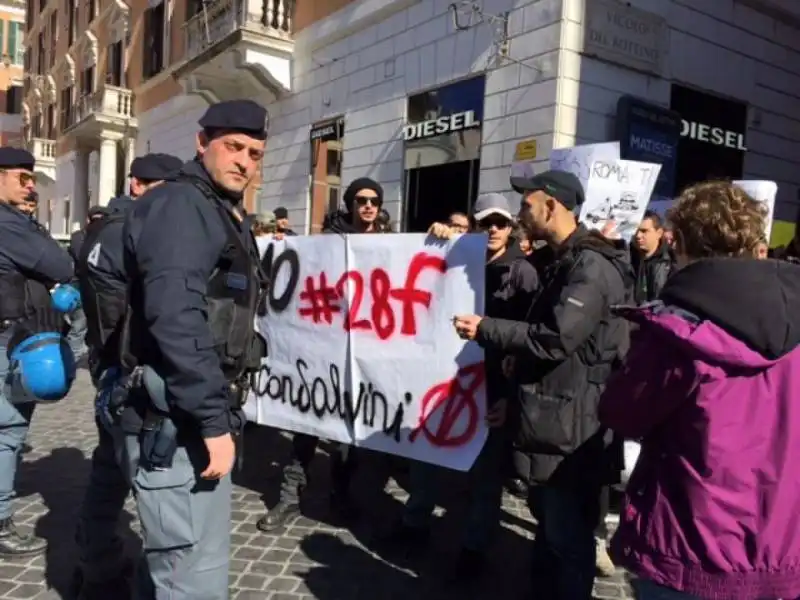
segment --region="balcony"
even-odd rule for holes
[[[77,103],[66,115],[68,125],[63,132],[66,135],[88,140],[109,139],[120,139],[130,136],[138,125],[133,112],[133,95],[131,90],[115,86],[105,85],[100,89],[79,99]]]
[[[205,4],[205,9],[190,18],[184,25],[184,62],[177,68],[175,76],[182,84],[185,92],[199,94],[212,103],[230,99],[255,97],[267,102],[278,98],[289,91],[291,83],[290,65],[294,44],[291,36],[294,0],[211,0]]]
[[[36,161],[35,168],[35,172],[42,175],[51,181],[55,181],[55,176],[56,164],[55,160],[56,156],[56,142],[52,140],[40,138],[32,138],[29,143],[29,150],[33,155]]]

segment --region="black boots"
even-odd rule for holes
[[[0,521],[0,557],[5,558],[29,557],[38,555],[44,553],[47,548],[47,542],[43,539],[30,534],[26,535],[21,534],[16,528],[11,517]]]

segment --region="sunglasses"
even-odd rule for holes
[[[36,175],[28,172],[24,172],[20,171],[15,173],[14,171],[5,171],[3,172],[9,175],[13,175],[16,174],[18,178],[20,185],[25,186],[29,184],[29,183],[35,185],[36,183]]]
[[[356,203],[360,206],[365,206],[369,204],[375,207],[380,207],[381,203],[379,199],[374,197],[356,196],[355,199]]]

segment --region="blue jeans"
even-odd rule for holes
[[[0,336],[0,520],[12,517],[12,503],[15,496],[15,479],[21,452],[28,434],[29,426],[35,407],[35,402],[11,403],[12,390],[6,381],[9,366],[6,347],[11,333],[5,330]]]
[[[501,430],[492,429],[486,442],[470,472],[471,484],[471,500],[463,533],[462,544],[463,548],[479,552],[485,551],[491,539],[493,532],[498,528],[501,509],[506,443],[506,438]],[[427,463],[411,460],[409,469],[410,481],[410,496],[406,504],[402,520],[405,525],[416,528],[428,528],[430,524],[438,495],[439,487],[440,467]]]
[[[532,571],[534,587],[538,597],[556,600],[591,600],[595,573],[595,546],[594,531],[597,525],[599,510],[600,488],[573,489],[552,487],[547,485],[534,486],[529,489],[528,506],[538,523],[534,542]]]

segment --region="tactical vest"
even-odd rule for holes
[[[15,271],[0,275],[0,321],[16,321],[32,315],[35,310],[51,306],[51,297],[48,287],[43,283],[27,277],[21,272]],[[37,235],[50,236],[37,223],[31,220],[30,224],[31,230],[35,231]],[[0,204],[0,210],[13,210],[4,204]],[[2,231],[0,231],[0,245],[2,242]]]
[[[125,312],[126,306],[126,284],[94,268],[95,255],[100,249],[95,249],[102,231],[111,224],[124,222],[125,212],[115,212],[93,221],[87,226],[76,269],[81,295],[83,309],[87,319],[87,327],[86,342],[101,363],[115,359],[119,342],[118,326]]]
[[[212,188],[203,179],[181,175],[172,181],[183,181],[195,186],[216,209],[227,233],[226,244],[207,283],[208,323],[223,373],[230,382],[236,380],[248,371],[254,371],[260,367],[260,361],[265,352],[263,341],[254,331],[254,322],[258,306],[266,288],[267,282],[260,267],[260,262],[254,241],[249,245],[244,242],[234,223],[232,214]],[[122,364],[128,369],[138,364],[142,354],[150,353],[137,347],[135,331],[136,325],[126,318],[121,341]]]

